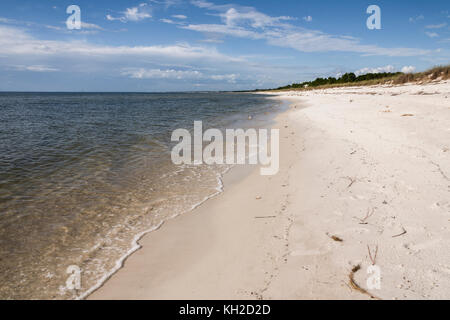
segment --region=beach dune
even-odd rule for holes
[[[224,192],[192,211],[167,222],[159,229],[146,235],[139,243],[143,246],[126,261],[124,267],[88,298],[93,299],[402,299],[442,299],[450,297],[450,156],[450,81],[443,81],[419,85],[352,87],[321,90],[275,93],[271,99],[282,99],[291,102],[289,110],[278,116],[274,127],[280,129],[280,170],[276,176],[261,176],[257,167],[243,166],[235,167],[224,178]],[[372,265],[377,265],[379,273],[379,288],[369,286]]]

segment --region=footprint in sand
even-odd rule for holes
[[[433,203],[430,207],[431,209],[436,210],[443,210],[450,213],[450,204],[449,202],[444,200],[445,201],[440,201]]]
[[[436,247],[440,242],[441,244],[441,240],[437,239],[436,240],[426,241],[420,243],[414,244],[415,243],[404,244],[404,247],[412,252],[416,254],[422,251],[431,247],[432,248],[436,248]]]

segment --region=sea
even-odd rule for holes
[[[286,107],[262,94],[223,92],[166,93],[15,93],[2,92],[0,96],[0,299],[83,299],[100,286],[123,265],[124,260],[139,248],[138,240],[146,234],[161,227],[165,221],[190,211],[223,190],[222,177],[232,165],[174,165],[170,155],[175,142],[171,141],[172,130],[183,128],[193,132],[194,121],[202,121],[204,130],[211,128],[267,128],[271,126],[275,115]]]

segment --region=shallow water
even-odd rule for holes
[[[176,166],[170,162],[171,134],[174,129],[181,128],[192,130],[194,120],[203,120],[204,129],[211,128],[261,127],[269,125],[270,115],[280,110],[281,106],[263,96],[241,93],[176,93],[154,94],[132,93],[0,93],[0,298],[7,299],[64,299],[78,297],[94,286],[116,267],[117,261],[129,253],[135,236],[151,229],[167,219],[185,212],[220,190],[220,177],[228,166]],[[66,290],[67,269],[71,264],[81,268],[81,290]],[[252,115],[252,121],[248,121],[248,115]]]

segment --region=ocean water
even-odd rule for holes
[[[174,143],[170,142],[171,132],[179,127],[192,130],[194,120],[202,120],[205,128],[229,128],[268,127],[273,116],[282,106],[264,96],[242,93],[167,93],[161,94],[129,93],[0,93],[0,299],[67,299],[84,297],[115,271],[129,254],[138,248],[136,241],[144,234],[157,228],[166,220],[190,210],[221,191],[221,176],[230,167],[226,165],[176,166],[170,161],[170,152]],[[67,290],[66,281],[69,276],[67,268],[73,265],[81,269],[81,289]]]

